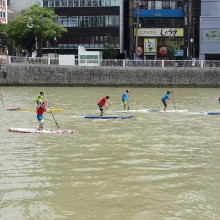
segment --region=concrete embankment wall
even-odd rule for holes
[[[12,64],[6,64],[0,71],[0,85],[9,86],[117,86],[150,87],[220,87],[220,68],[187,68],[177,67],[171,68],[125,67],[90,67],[68,66],[38,65]]]

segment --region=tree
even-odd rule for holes
[[[5,26],[7,25],[0,23],[0,55],[2,54],[6,54],[7,46],[7,39],[5,31]]]
[[[180,47],[177,43],[177,42],[171,39],[171,40],[168,41],[167,45],[167,49],[171,60],[174,60],[174,56],[176,52],[176,51],[180,49]]]
[[[116,57],[117,53],[117,39],[116,39],[112,36],[110,35],[112,34],[107,34],[105,38],[104,47],[103,51],[102,49],[103,55],[104,57],[110,59],[114,59]]]
[[[22,10],[19,16],[9,22],[6,29],[7,35],[8,37],[14,45],[19,46],[30,51],[34,44],[35,43],[37,51],[37,56],[40,57],[42,56],[42,47],[45,42],[61,36],[61,34],[67,31],[63,26],[56,22],[58,18],[53,9],[49,8],[39,7],[37,4],[27,9]]]

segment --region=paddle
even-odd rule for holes
[[[1,98],[3,110],[5,109],[4,106],[3,96],[1,92]]]
[[[105,109],[103,112],[103,113],[111,106],[111,102]]]
[[[50,108],[50,112],[52,115],[56,125],[59,130],[60,128],[60,127],[55,118],[51,107],[50,106],[48,99],[46,98],[46,94],[44,91],[44,96],[47,101],[48,107]]]
[[[174,96],[174,92],[172,90],[173,96],[173,101],[175,109],[176,110],[175,100]]]
[[[127,110],[130,110],[129,101],[128,99],[128,105]]]

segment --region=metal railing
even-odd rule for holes
[[[100,65],[100,66],[121,67],[153,67],[151,68],[160,67],[167,67],[167,68],[171,67],[171,68],[175,67],[176,68],[181,67],[188,68],[186,67],[208,68],[213,68],[220,67],[220,61],[216,60],[134,60],[126,59],[122,60],[110,59],[103,59],[99,61]],[[4,58],[0,58],[0,64],[9,63],[14,63],[19,64],[17,63],[26,64],[50,65],[59,65],[59,58],[53,58],[29,57],[9,56]],[[81,60],[75,59],[73,63],[69,65],[73,65],[78,66],[80,62],[86,64],[83,66],[90,66],[90,64],[95,62],[91,62],[91,60],[85,60],[87,59]]]

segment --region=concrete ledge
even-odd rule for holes
[[[180,67],[172,68],[167,68],[125,67],[88,67],[70,66],[36,65],[14,64],[6,64],[6,78],[2,82],[0,79],[0,85],[31,86],[109,86],[113,87],[118,86],[141,87],[220,87],[220,68],[184,68]]]

